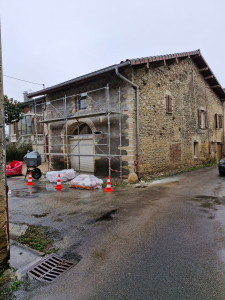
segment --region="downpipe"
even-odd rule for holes
[[[224,100],[222,104],[223,118],[223,138],[222,144],[223,142],[222,149],[223,147],[222,152],[222,158],[224,158],[225,157],[225,153],[224,144],[225,140],[224,139],[225,139],[224,134]]]
[[[139,180],[140,178],[140,165],[139,161],[140,157],[140,151],[139,128],[139,86],[134,83],[125,77],[121,74],[120,74],[118,70],[118,65],[117,67],[116,65],[115,70],[116,75],[124,81],[125,81],[135,88],[136,94],[136,118],[137,122],[136,127],[137,128],[136,133],[137,146],[136,147],[136,172]]]

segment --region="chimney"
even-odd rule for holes
[[[28,95],[28,91],[24,91],[23,93],[24,101],[25,102],[29,100],[28,96],[26,95]]]

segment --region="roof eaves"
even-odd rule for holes
[[[156,56],[151,56],[143,58],[129,59],[125,61],[130,61],[131,65],[137,65],[146,64],[148,68],[150,63],[158,62],[163,60],[165,64],[167,60],[176,59],[178,63],[178,58],[183,58],[187,57],[192,59],[197,67],[199,68],[199,70],[205,69],[206,72],[201,72],[202,75],[207,82],[210,86],[212,90],[216,93],[221,100],[225,100],[225,91],[219,82],[209,66],[202,55],[199,49],[198,50],[186,52],[178,53]]]
[[[80,82],[88,80],[92,78],[103,74],[114,70],[115,68],[116,67],[121,68],[130,65],[130,63],[129,61],[113,65],[87,74],[73,79],[56,85],[49,87],[39,91],[28,94],[27,97],[30,98],[56,91],[60,90],[68,86],[70,86]]]

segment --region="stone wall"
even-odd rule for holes
[[[52,103],[46,106],[45,115],[47,119],[61,118],[60,112],[63,115],[63,99],[66,95],[67,99],[68,127],[68,134],[72,135],[76,128],[84,122],[91,128],[92,132],[97,131],[101,131],[107,134],[108,128],[107,122],[106,89],[100,89],[109,85],[110,112],[119,112],[119,89],[120,91],[121,106],[122,138],[122,161],[123,177],[127,177],[129,172],[133,172],[135,165],[136,146],[134,130],[135,130],[134,107],[135,105],[133,88],[128,84],[119,78],[113,72],[104,75],[100,78],[72,87],[64,89],[62,92],[56,92],[47,95],[47,102]],[[60,153],[66,153],[66,142],[65,138],[66,130],[65,122],[60,120],[57,122],[49,122],[46,132],[48,132],[50,148],[51,152]],[[120,155],[119,144],[119,114],[110,114],[111,150],[111,154]],[[95,157],[95,174],[98,176],[107,176],[108,172],[108,158],[103,158]],[[57,169],[66,167],[66,157],[55,155],[51,157],[51,169]],[[96,90],[100,90],[88,93],[87,102],[87,109],[83,110],[77,110],[77,102],[81,93]],[[111,160],[112,165],[111,168],[119,171],[120,162],[118,157]],[[95,154],[107,153],[107,146],[95,147]],[[95,140],[95,144],[107,144],[107,135],[103,135],[100,139]],[[132,73],[130,67],[122,73],[127,77],[131,79]],[[118,172],[112,173],[112,176],[119,176]],[[83,114],[91,114],[83,119],[82,117]],[[78,119],[74,118],[73,116],[82,116]],[[59,98],[59,100],[53,102],[51,101]],[[92,116],[99,113],[102,114]]]
[[[7,229],[7,223],[6,202],[6,197],[5,176],[5,163],[4,159],[5,155],[3,146],[4,144],[3,125],[4,127],[3,118],[3,92],[2,71],[1,49],[1,35],[0,38],[0,266],[5,265],[7,262],[9,258],[9,247]]]
[[[151,64],[149,69],[144,66],[134,67],[133,74],[134,82],[140,86],[140,168],[141,176],[168,172],[189,166],[200,164],[219,158],[220,145],[222,142],[222,128],[215,129],[215,114],[222,114],[222,103],[218,97],[203,78],[198,69],[194,64],[191,59],[179,59],[179,63],[173,62],[166,65],[160,62]],[[198,110],[207,111],[208,128],[200,129],[198,125]],[[172,113],[166,113],[166,96],[170,96],[172,100]],[[194,157],[194,143],[197,143],[197,155]],[[194,76],[194,89],[193,86],[193,74]]]

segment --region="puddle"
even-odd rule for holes
[[[217,200],[218,198],[214,196],[201,195],[194,197],[197,199],[206,199],[213,200]]]
[[[138,185],[140,186],[135,186],[135,188],[146,188],[148,186],[142,185],[144,186]]]
[[[30,216],[32,216],[36,218],[41,218],[46,216],[50,213],[45,213],[41,214],[34,214]]]
[[[201,207],[211,209],[215,209],[214,204],[215,203],[209,202],[205,202],[207,203],[203,203],[202,202]]]
[[[62,222],[64,220],[60,218],[53,220],[56,222]]]
[[[222,249],[219,253],[219,257],[222,261],[223,262],[225,263],[225,249]]]
[[[118,210],[119,209],[114,209],[112,210],[111,210],[105,213],[101,216],[100,217],[93,220],[87,221],[86,224],[92,224],[103,221],[109,221],[113,219],[114,215]]]
[[[73,211],[75,212],[67,213],[68,217],[70,215],[75,215],[79,212],[75,211]],[[60,216],[60,214],[57,215]]]
[[[104,214],[100,217],[96,219],[95,218],[95,222],[105,221],[109,221],[113,219],[113,215],[118,211],[118,209],[114,209]]]

